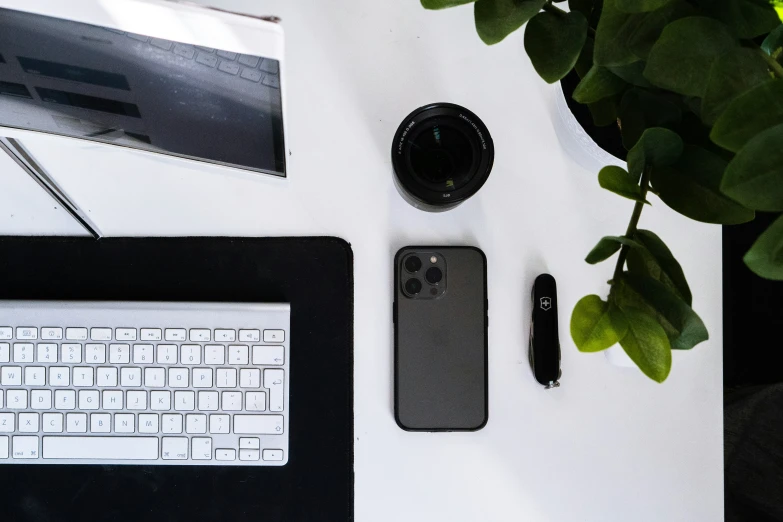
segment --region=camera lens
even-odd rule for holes
[[[442,272],[439,268],[435,267],[430,267],[426,272],[425,277],[428,282],[433,285],[438,283],[442,280],[443,276]]]
[[[417,279],[412,278],[408,280],[405,284],[405,289],[408,294],[412,295],[416,295],[421,291],[422,287],[422,282]]]
[[[453,104],[439,103],[422,107],[411,113],[401,125],[396,133],[392,149],[392,161],[394,169],[396,187],[405,200],[417,208],[429,211],[441,211],[453,208],[476,193],[488,178],[494,161],[494,147],[488,129],[476,115],[464,108]]]
[[[410,256],[405,259],[404,264],[406,270],[411,273],[414,273],[421,269],[422,263],[419,257],[414,256]]]

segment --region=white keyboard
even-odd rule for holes
[[[290,306],[286,304],[41,301],[0,301],[0,464],[96,464],[284,466],[288,460]]]

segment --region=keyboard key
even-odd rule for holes
[[[246,68],[241,72],[240,76],[245,79],[257,83],[264,78],[264,74],[258,70]]]
[[[246,461],[251,460],[255,460],[255,461],[259,460],[260,456],[259,450],[244,449],[240,449],[239,452],[240,456],[240,460]]]
[[[279,449],[264,449],[263,452],[263,460],[268,461],[283,461],[283,450]]]
[[[34,345],[29,343],[15,343],[13,346],[14,362],[21,363],[26,363],[33,362],[34,358]]]
[[[216,386],[219,388],[235,388],[237,381],[237,370],[232,368],[230,369],[221,368],[217,370],[217,379]]]
[[[96,410],[100,409],[100,405],[99,390],[80,390],[78,393],[78,400],[79,398],[78,406],[80,410]]]
[[[260,341],[260,330],[257,329],[251,330],[244,329],[239,331],[239,338],[240,342],[256,342]]]
[[[67,413],[66,416],[66,431],[69,433],[87,433],[87,415],[84,413]]]
[[[189,333],[189,338],[190,342],[207,342],[211,341],[211,329],[191,329]]]
[[[169,344],[161,344],[157,346],[157,364],[176,364],[178,360],[177,356],[177,352],[178,348],[177,345]]]
[[[41,340],[61,340],[63,337],[63,332],[62,328],[58,327],[45,327],[41,329]]]
[[[186,329],[165,329],[165,341],[186,341]]]
[[[15,413],[0,413],[0,433],[11,433],[15,431]]]
[[[212,48],[203,46],[196,46],[194,47],[206,53],[214,53],[216,49]]]
[[[114,419],[114,429],[115,433],[134,433],[135,429],[135,414],[115,414]]]
[[[17,410],[26,409],[28,404],[28,394],[27,390],[23,390],[7,389],[6,392],[6,409],[10,409]]]
[[[226,51],[218,50],[217,52],[217,56],[224,58],[231,61],[236,60],[237,56],[237,53]]]
[[[149,344],[134,344],[133,347],[133,364],[150,364],[154,362],[154,349],[153,345]]]
[[[240,388],[260,388],[261,373],[259,369],[240,369]]]
[[[259,59],[258,57],[249,55],[243,55],[245,54],[239,56],[238,62],[242,65],[247,67],[254,68],[258,65]]]
[[[112,340],[112,328],[90,328],[90,339],[94,341],[108,341]]]
[[[10,343],[0,343],[0,363],[6,363],[10,362]]]
[[[217,65],[218,61],[217,57],[213,55],[204,53],[200,51],[196,57],[196,62],[213,68]]]
[[[191,434],[202,434],[206,433],[207,429],[207,416],[204,414],[187,414],[186,417],[186,433]]]
[[[16,327],[16,338],[19,340],[37,340],[37,328],[33,327]]]
[[[234,342],[236,339],[236,331],[232,329],[215,329],[215,342]]]
[[[126,387],[137,387],[141,386],[142,375],[141,368],[123,367],[120,371],[120,382],[121,386]]]
[[[230,345],[228,348],[228,363],[235,365],[247,365],[249,361],[249,357],[248,355],[249,351],[248,346],[244,345]]]
[[[121,460],[154,460],[158,458],[158,437],[152,437],[69,437],[43,436],[43,459]],[[165,447],[167,438],[163,438]]]
[[[76,403],[76,394],[74,390],[55,390],[55,409],[62,410],[71,410],[75,409]]]
[[[24,433],[37,433],[39,430],[39,413],[19,413],[19,422],[18,431]]]
[[[134,328],[130,328],[124,327],[126,328],[116,328],[115,332],[116,340],[121,341],[137,341],[137,330]]]
[[[10,438],[7,436],[0,436],[0,459],[5,459],[9,458],[9,448]]]
[[[162,330],[155,328],[141,328],[141,341],[158,341],[162,340]]]
[[[285,334],[284,330],[263,330],[263,338],[265,343],[280,343],[284,342],[285,338]]]
[[[185,460],[188,456],[188,438],[184,437],[162,437],[162,458],[165,460]]]
[[[181,364],[186,365],[194,365],[201,364],[201,346],[199,345],[183,344],[181,347]]]
[[[151,391],[150,398],[150,409],[158,411],[167,411],[171,409],[171,391]]]
[[[240,70],[240,66],[233,62],[222,60],[218,67],[220,71],[234,76],[238,74]]]
[[[65,336],[67,340],[73,340],[82,341],[87,340],[88,336],[88,332],[87,328],[83,328],[66,328]]]
[[[191,440],[191,458],[195,460],[211,460],[212,456],[212,439],[207,437],[193,437]]]
[[[173,46],[173,42],[157,38],[150,38],[150,45],[167,51],[171,50],[172,46]]]
[[[53,343],[41,343],[37,345],[37,362],[54,363],[58,360],[57,354],[58,348],[57,344]],[[0,355],[0,362],[2,362],[2,358]],[[0,350],[2,350],[1,346]]]
[[[27,366],[29,367],[25,367],[25,386],[45,386],[45,381],[46,369],[43,367],[31,367]]]
[[[82,345],[73,343],[63,343],[61,346],[61,361],[64,363],[82,363]]]
[[[189,370],[185,368],[169,368],[169,387],[174,388],[185,388],[189,386],[189,381],[188,376]]]
[[[21,386],[22,382],[22,368],[18,367],[4,366],[0,371],[0,384],[4,386]]]
[[[235,460],[236,456],[236,450],[232,449],[216,449],[216,460],[221,461],[231,461]]]
[[[285,361],[285,350],[283,346],[253,346],[253,354],[252,361],[254,365],[283,365]]]
[[[10,327],[0,327],[0,340],[9,340],[13,338],[13,329]]]
[[[13,436],[13,450],[12,455],[14,459],[37,459],[39,456],[39,440],[37,436]]]
[[[174,394],[174,409],[178,411],[190,411],[195,410],[195,392],[191,391],[175,391]]]
[[[199,391],[198,394],[198,409],[202,411],[218,411],[218,401],[219,397],[218,392],[212,391]]]
[[[151,388],[157,388],[165,386],[165,380],[166,372],[164,368],[145,368],[144,372],[145,386]]]
[[[193,388],[211,388],[213,385],[213,370],[210,368],[195,368],[193,371]]]
[[[85,344],[85,362],[89,364],[105,364],[106,360],[106,344],[95,344],[91,343],[89,344]]]
[[[266,411],[266,392],[246,392],[246,402],[245,409],[248,411]]]
[[[64,387],[70,385],[70,367],[49,367],[49,385],[56,387]]]
[[[139,433],[151,434],[158,433],[159,429],[159,418],[158,414],[139,414]]]
[[[173,50],[174,53],[187,59],[193,59],[196,51],[192,47],[181,44],[175,44]]]
[[[123,409],[123,392],[119,390],[105,390],[102,392],[103,398],[103,410],[119,410]]]
[[[279,79],[274,76],[266,75],[262,81],[262,84],[275,89],[279,89],[280,87]]]
[[[263,71],[272,74],[277,74],[279,70],[279,64],[277,60],[266,58],[262,62],[259,68]]]
[[[147,391],[128,391],[126,398],[126,409],[131,410],[147,410]]]
[[[42,429],[44,433],[63,433],[63,413],[44,413],[42,417]]]
[[[112,364],[128,364],[130,361],[130,344],[110,344],[109,349],[109,362]]]
[[[269,410],[275,412],[282,412],[284,408],[284,370],[280,369],[264,369],[264,387],[269,389]]]
[[[52,408],[52,390],[31,390],[31,408],[38,410],[48,410]]]
[[[234,433],[239,434],[283,434],[283,415],[242,415],[238,414],[234,416]]]
[[[177,434],[182,433],[183,417],[181,414],[163,414],[162,417],[162,432],[169,434]]]
[[[3,407],[4,401],[4,390],[0,388],[0,409],[4,408]]]
[[[91,433],[111,433],[111,414],[100,413],[102,414],[90,414],[90,429]]]
[[[209,417],[210,425],[210,433],[215,434],[226,434],[230,432],[230,416],[223,414],[214,414]]]
[[[205,364],[212,365],[225,364],[225,347],[222,345],[205,345]]]
[[[118,383],[118,369],[115,367],[101,367],[96,370],[96,376],[97,386],[102,387],[116,387]]]
[[[242,407],[242,392],[222,392],[222,409],[225,411],[241,411]]]
[[[94,385],[94,368],[90,367],[77,367],[73,369],[73,385],[76,387],[90,387]]]
[[[256,449],[256,450],[260,449],[260,439],[255,437],[241,437],[239,440],[239,448],[242,449]]]

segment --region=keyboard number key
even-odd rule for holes
[[[225,347],[222,345],[206,345],[205,348],[205,355],[204,353],[205,364],[212,365],[220,365],[225,364]]]
[[[154,347],[150,344],[137,344],[133,346],[133,364],[150,364],[154,362],[153,356]]]
[[[248,346],[244,345],[229,345],[229,357],[228,363],[235,365],[247,365],[249,362],[249,351]]]
[[[37,361],[43,363],[48,362],[52,363],[57,362],[57,344],[53,343],[41,343],[37,345]],[[0,362],[2,362],[2,358],[0,355]]]
[[[64,363],[82,363],[82,344],[66,343],[61,344],[61,361]]]
[[[130,345],[126,344],[111,344],[109,347],[109,362],[112,364],[128,364],[130,361]]]
[[[177,345],[169,344],[159,344],[157,347],[157,364],[176,364],[178,360],[177,355]]]
[[[29,343],[14,343],[13,348],[14,362],[20,363],[29,362],[33,362],[34,358],[34,345]]]
[[[181,347],[181,364],[186,365],[196,365],[201,364],[201,345],[183,344]]]
[[[0,343],[0,363],[6,363],[10,362],[10,343]],[[56,344],[55,347],[56,350]]]
[[[106,359],[106,344],[85,344],[85,362],[89,364],[91,363],[98,364],[104,364]]]

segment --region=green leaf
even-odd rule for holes
[[[719,57],[712,66],[709,78],[701,106],[701,117],[704,122],[710,125],[714,124],[720,115],[731,102],[744,92],[770,79],[766,62],[756,50],[745,48],[736,48]]]
[[[649,88],[653,88],[653,85],[643,76],[643,72],[645,65],[641,60],[628,65],[615,67],[607,67],[611,72],[625,81],[630,84],[638,87]]]
[[[744,262],[753,272],[762,277],[773,280],[783,280],[783,216],[781,216],[764,232],[762,233],[744,257]]]
[[[779,25],[776,29],[769,33],[762,43],[761,47],[768,55],[772,55],[779,49],[783,48],[783,25]]]
[[[594,124],[598,127],[603,127],[616,124],[617,122],[618,96],[612,96],[587,105],[587,106],[590,111]]]
[[[646,13],[636,26],[632,34],[628,34],[627,45],[628,49],[638,58],[646,60],[653,46],[660,36],[665,26],[673,21],[693,15],[697,13],[696,8],[684,0],[674,0],[661,9],[652,12]]]
[[[623,91],[627,84],[620,78],[612,73],[606,68],[594,65],[576,87],[573,94],[573,99],[580,103],[586,104],[593,103]]]
[[[703,322],[687,303],[663,284],[650,277],[631,274],[626,272],[615,284],[612,291],[615,301],[621,309],[629,308],[637,308],[651,316],[662,326],[668,338],[672,349],[680,349],[687,350],[704,341],[708,340],[709,336],[706,328]]]
[[[720,183],[727,164],[721,158],[701,148],[687,145],[682,155],[674,165],[653,169],[651,181],[661,200],[674,210],[692,219],[703,222],[719,224],[737,224],[751,221],[755,215],[753,211],[748,209],[724,195],[720,190]]]
[[[638,141],[628,153],[627,160],[630,174],[638,180],[646,167],[663,167],[673,164],[682,154],[684,145],[681,138],[674,132],[668,129],[657,127],[646,129]]]
[[[627,48],[625,40],[618,41],[617,34],[629,20],[631,16],[618,10],[616,6],[617,0],[604,0],[602,13],[596,31],[594,61],[596,65],[605,66],[620,66],[632,63],[639,59]]]
[[[607,259],[620,249],[622,245],[639,247],[640,245],[633,240],[626,237],[618,236],[604,236],[585,258],[585,261],[590,264],[595,264]]]
[[[677,294],[688,305],[692,305],[692,295],[681,266],[665,243],[653,232],[639,228],[634,235],[633,239],[645,248],[634,248],[629,250],[627,260],[629,273],[650,277],[663,284]]]
[[[737,46],[738,42],[725,25],[714,19],[696,16],[677,20],[666,26],[650,52],[644,74],[647,79],[656,86],[685,95],[694,96],[702,96],[706,87],[711,67],[718,56]]]
[[[628,13],[636,13],[654,11],[659,9],[668,4],[672,0],[616,0],[616,5],[618,10]]]
[[[663,127],[671,129],[681,122],[682,115],[681,110],[674,104],[658,94],[637,88],[632,88],[624,93],[620,106],[619,115],[623,144],[627,150],[631,149],[638,141],[645,129],[652,127]]]
[[[701,0],[700,4],[705,13],[725,23],[739,38],[750,39],[768,33],[780,25],[780,21],[772,5],[767,0]]]
[[[620,344],[628,355],[645,375],[657,382],[662,382],[667,378],[671,368],[672,357],[670,344],[665,332],[660,324],[651,316],[634,308],[620,309],[626,320],[628,327],[626,335],[619,340]]]
[[[575,65],[585,42],[588,26],[587,20],[583,14],[578,12],[572,12],[562,15],[542,11],[533,17],[528,23],[525,30],[524,41],[525,48],[537,73],[548,83],[553,83],[563,78]]]
[[[598,175],[599,185],[603,188],[623,197],[636,201],[649,204],[650,203],[641,197],[641,188],[638,184],[638,178],[634,178],[623,168],[616,166],[606,166],[600,170]]]
[[[628,328],[624,318],[614,306],[601,300],[598,295],[589,295],[582,298],[576,305],[572,313],[570,324],[571,335],[578,349],[583,352],[597,352],[609,348],[625,336]]]
[[[783,211],[783,123],[766,130],[750,140],[737,154],[727,167],[720,187],[724,194],[749,208],[765,211]]]
[[[731,102],[715,123],[711,132],[710,137],[714,143],[733,152],[737,152],[752,138],[764,130],[779,124],[783,123],[783,80],[777,79],[768,81],[742,94]]]
[[[574,68],[580,78],[583,78],[593,66],[594,39],[587,37],[581,51],[576,63],[575,62]]]
[[[523,25],[541,10],[547,0],[477,0],[475,4],[474,14],[477,31],[481,39],[489,46],[500,42]]]
[[[448,8],[474,2],[477,0],[421,0],[421,3],[424,8],[434,10]]]

